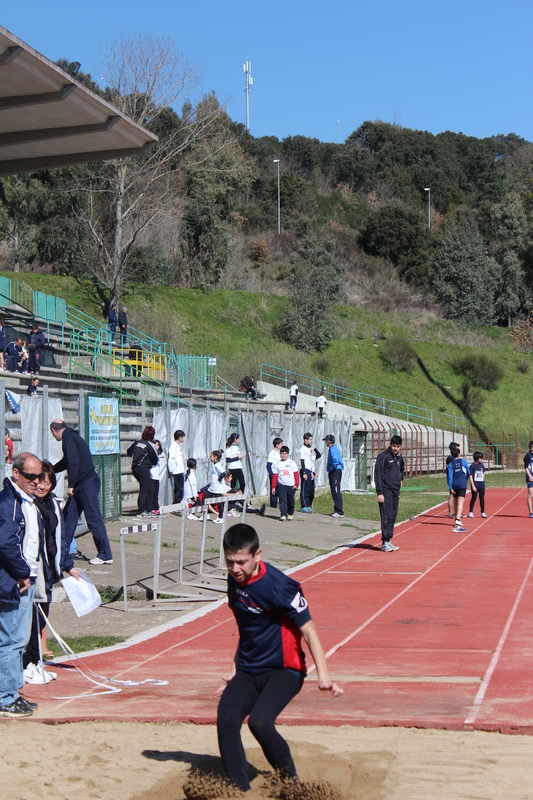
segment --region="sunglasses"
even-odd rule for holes
[[[29,473],[22,470],[18,470],[21,475],[29,481],[34,482],[32,481],[41,480],[44,478],[44,473]]]

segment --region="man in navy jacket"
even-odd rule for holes
[[[29,353],[29,370],[30,374],[38,375],[40,370],[40,362],[41,350],[45,343],[44,334],[39,329],[36,322],[32,327],[32,331],[29,336],[27,342]]]
[[[389,448],[379,454],[375,463],[374,477],[381,519],[382,541],[382,551],[387,552],[398,550],[398,546],[392,544],[393,532],[398,510],[400,490],[405,476],[405,462],[400,452],[402,441],[400,436],[394,435],[391,439]]]
[[[91,565],[113,564],[113,557],[107,531],[101,514],[99,497],[100,487],[100,479],[95,470],[88,444],[76,431],[66,426],[65,421],[57,419],[50,424],[50,429],[54,438],[62,443],[63,458],[53,466],[56,474],[67,469],[68,477],[68,500],[64,510],[65,527],[69,545],[72,541],[79,518],[83,510],[88,527],[92,534],[98,552],[96,557],[90,560]]]
[[[33,494],[42,471],[41,460],[29,453],[22,453],[17,455],[13,461],[12,479],[5,478],[4,488],[0,493],[0,716],[16,718],[32,715],[34,706],[27,703],[19,694],[19,689],[23,684],[22,655],[30,636],[34,586],[40,554],[43,544],[43,530],[39,515],[33,501]]]

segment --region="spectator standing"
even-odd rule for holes
[[[6,332],[4,319],[0,319],[0,370],[5,370],[4,359],[4,353],[6,349]]]
[[[28,338],[27,343],[29,354],[29,370],[30,374],[38,375],[40,371],[41,355],[41,351],[45,344],[45,339],[44,334],[40,331],[37,323],[33,323],[32,330]]]
[[[375,464],[374,476],[381,521],[382,543],[381,551],[386,552],[396,551],[400,548],[392,543],[393,534],[398,510],[400,491],[405,475],[405,465],[404,460],[400,452],[402,441],[401,436],[395,435],[391,437],[389,447],[378,455]]]
[[[296,408],[298,397],[298,384],[294,380],[289,389],[289,398],[290,402],[289,405],[289,410],[297,409]]]
[[[304,513],[313,513],[312,505],[315,493],[315,480],[316,476],[315,465],[315,461],[321,458],[321,454],[313,445],[313,438],[312,433],[304,433],[303,440],[303,444],[299,452],[301,469],[300,470],[301,481],[300,496],[301,507],[300,511]]]
[[[484,475],[485,469],[483,463],[483,453],[476,451],[473,455],[473,462],[470,466],[470,473],[475,489],[472,490],[469,513],[469,517],[474,517],[474,508],[476,500],[479,494],[480,509],[482,518],[486,518],[485,507],[485,482]]]
[[[13,458],[13,451],[14,447],[13,442],[10,436],[10,432],[6,427],[5,430],[5,444],[9,446],[11,459]]]
[[[121,342],[121,346],[124,347],[127,343],[127,329],[128,327],[127,310],[124,306],[119,314],[118,321],[120,329]]]
[[[108,316],[108,321],[110,336],[110,341],[113,346],[114,343],[116,330],[118,323],[117,313],[116,308],[116,303],[112,302],[109,309]]]
[[[4,480],[4,488],[0,493],[0,717],[19,718],[32,715],[35,705],[30,705],[18,693],[24,682],[22,656],[30,637],[34,586],[38,574],[40,553],[43,539],[41,524],[33,496],[42,472],[41,460],[29,453],[21,453],[14,459],[12,477]]]
[[[276,509],[277,507],[277,497],[273,489],[272,481],[273,471],[273,465],[278,463],[280,460],[280,450],[283,444],[283,440],[277,436],[273,441],[273,448],[270,452],[267,459],[267,471],[269,476],[270,492],[270,507]]]
[[[56,486],[56,477],[51,463],[45,460],[42,463],[42,471],[34,493],[34,501],[39,513],[44,533],[38,571],[34,589],[33,608],[30,638],[23,656],[24,684],[42,685],[58,677],[56,673],[44,669],[41,660],[39,641],[46,624],[40,610],[48,617],[53,585],[59,582],[62,572],[62,568],[79,581],[79,570],[74,567],[74,563],[67,547],[63,516],[60,505],[53,492]]]
[[[163,452],[161,442],[158,440],[154,440],[154,445],[155,445],[158,458],[157,464],[152,467],[150,471],[150,475],[153,491],[153,501],[152,505],[153,509],[153,513],[158,514],[159,510],[159,489],[162,476],[163,477],[166,467],[167,456]]]
[[[287,446],[280,447],[280,461],[273,465],[272,469],[273,471],[272,486],[279,500],[280,510],[280,520],[283,522],[293,520],[294,508],[294,496],[299,484],[299,475],[298,468],[295,462],[289,458],[290,452]]]
[[[327,402],[325,395],[323,390],[322,390],[316,401],[316,406],[318,413],[319,418],[321,419],[323,418]]]
[[[189,458],[187,461],[187,470],[185,474],[184,491],[184,498],[188,503],[187,519],[197,521],[201,521],[202,517],[197,517],[194,513],[194,508],[198,499],[198,492],[196,475],[197,461],[193,458]]]
[[[168,457],[168,470],[171,477],[173,488],[173,504],[181,503],[183,499],[184,489],[184,484],[185,462],[182,446],[185,438],[185,432],[177,429],[174,433],[174,441],[170,447]]]
[[[113,564],[113,557],[107,532],[100,509],[99,493],[101,484],[100,479],[95,470],[90,451],[86,442],[74,429],[67,427],[63,420],[57,419],[50,424],[51,433],[56,441],[62,441],[63,458],[53,466],[56,473],[66,470],[68,474],[68,499],[64,510],[65,530],[69,548],[74,536],[79,517],[83,511],[97,550],[97,556],[88,562],[92,565]]]
[[[155,429],[151,426],[146,426],[143,432],[140,440],[133,442],[127,450],[128,455],[132,458],[132,473],[139,484],[138,505],[138,517],[145,517],[152,516],[153,506],[153,488],[151,476],[151,469],[158,464],[158,455],[153,441],[155,434]]]
[[[240,437],[239,433],[232,433],[226,442],[225,456],[226,468],[230,470],[232,474],[231,488],[234,489],[238,487],[240,493],[244,493],[246,484],[242,467],[242,462],[244,455],[240,450]]]
[[[333,435],[326,435],[323,440],[328,448],[327,470],[331,493],[334,505],[334,511],[331,516],[336,518],[340,518],[344,517],[341,489],[342,473],[344,469],[344,465],[340,450],[335,443],[335,439]]]

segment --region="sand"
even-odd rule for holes
[[[497,733],[381,728],[279,726],[290,744],[299,774],[305,785],[297,797],[281,793],[258,746],[245,728],[243,737],[250,764],[255,768],[251,792],[246,795],[247,800],[278,796],[284,800],[372,800],[395,798],[414,800],[470,798],[493,800],[530,800],[533,796],[533,737],[501,735]],[[2,758],[0,765],[0,800],[31,800],[51,797],[55,800],[86,800],[103,797],[112,800],[174,800],[197,796],[206,799],[228,796],[209,781],[220,772],[215,727],[206,725],[90,722],[48,725],[29,720],[5,720],[1,722]]]

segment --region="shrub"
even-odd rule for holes
[[[471,352],[458,358],[453,365],[455,371],[469,379],[470,383],[476,386],[489,390],[496,389],[500,381],[504,377],[505,371],[499,362],[484,353]]]
[[[485,400],[482,391],[477,387],[472,385],[467,379],[463,384],[462,391],[464,404],[467,412],[471,413],[475,413],[479,412]]]
[[[518,363],[517,367],[518,371],[522,374],[526,374],[529,370],[529,364],[526,360],[522,360]]]
[[[387,340],[384,357],[387,362],[393,371],[404,371],[410,374],[411,373],[417,358],[416,350],[408,340],[402,337],[395,337],[395,338]]]
[[[267,240],[264,236],[258,236],[251,240],[251,257],[253,262],[258,265],[263,264],[269,253],[269,248]]]

